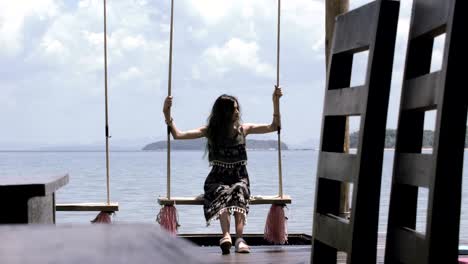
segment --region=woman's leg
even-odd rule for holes
[[[234,215],[235,215],[235,219],[236,235],[237,238],[241,238],[243,237],[244,221],[244,215],[241,213],[235,212]]]
[[[219,218],[222,232],[223,237],[230,236],[230,217],[229,212],[225,211],[227,212],[222,213]]]
[[[244,219],[244,214],[235,212],[235,216],[236,236],[236,252],[245,253],[249,253],[250,249],[243,239]]]
[[[230,226],[230,216],[228,212],[227,211],[222,214],[221,214],[219,218],[221,226],[222,232],[222,237],[220,241],[220,245],[222,252],[223,255],[228,254],[230,253],[230,249],[232,245],[232,241],[230,235],[230,230],[229,232]]]

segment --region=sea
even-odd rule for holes
[[[0,152],[0,177],[9,176],[60,175],[69,174],[70,182],[56,192],[56,203],[106,202],[106,173],[105,152],[82,152],[64,151],[58,152],[20,151]],[[119,203],[119,210],[113,217],[113,222],[140,223],[155,223],[155,228],[159,228],[156,224],[156,217],[160,209],[156,198],[166,196],[166,151],[146,152],[142,150],[132,152],[110,152],[110,201]],[[283,193],[292,196],[292,203],[285,208],[288,219],[288,232],[311,234],[318,152],[314,150],[282,150]],[[203,151],[172,151],[171,156],[171,196],[197,196],[203,192],[203,183],[210,169]],[[250,179],[252,195],[277,195],[279,191],[278,180],[278,155],[276,151],[264,150],[250,150],[248,154],[248,171]],[[219,222],[213,222],[210,226],[206,226],[201,205],[177,205],[180,226],[179,233],[220,233]],[[385,150],[384,155],[379,217],[379,232],[386,232],[386,227],[394,154],[393,150]],[[251,205],[250,211],[244,233],[263,233],[266,218],[270,205]],[[468,158],[465,152],[463,178],[463,194],[462,199],[460,237],[461,241],[468,241],[468,172],[466,168]],[[57,212],[56,221],[58,225],[71,223],[86,224],[95,217],[96,212]],[[417,231],[424,233],[426,220],[428,191],[424,188],[420,188],[418,195]],[[233,224],[230,231],[234,231]]]

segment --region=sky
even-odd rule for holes
[[[104,145],[104,61],[103,38],[103,2],[99,0],[25,0],[7,1],[1,0],[0,6],[0,149],[27,149],[44,147]],[[199,127],[205,124],[213,103],[218,96],[226,92],[239,98],[243,122],[270,123],[272,118],[272,94],[276,80],[276,48],[277,2],[273,0],[175,0],[174,25],[172,94],[174,99],[172,114],[178,128],[184,130]],[[167,94],[169,46],[170,0],[108,0],[107,11],[109,122],[111,147],[131,146],[139,148],[154,141],[165,139],[166,130],[161,106]],[[282,0],[281,32],[280,84],[284,94],[281,100],[282,140],[290,145],[307,146],[319,142],[326,77],[324,49],[325,29],[325,6],[323,0]],[[412,0],[401,1],[387,128],[396,128],[400,93]],[[352,82],[363,78],[366,63],[356,63]],[[443,42],[434,49],[434,65],[441,62]],[[370,0],[349,0],[351,9],[367,4]],[[251,136],[257,139],[276,139],[276,134]],[[358,130],[358,123],[352,119],[351,131]]]

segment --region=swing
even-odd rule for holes
[[[272,206],[268,215],[265,230],[265,239],[272,243],[279,244],[283,244],[287,242],[287,238],[285,218],[283,208],[287,204],[292,204],[291,196],[283,194],[282,177],[281,150],[281,144],[280,135],[281,128],[278,127],[277,136],[278,134],[278,171],[279,191],[277,196],[265,196],[261,195],[255,196],[251,196],[249,202],[252,205],[271,204]],[[175,205],[203,205],[203,194],[195,197],[171,197],[170,156],[170,128],[168,125],[167,130],[167,193],[166,197],[158,197],[157,201],[162,207],[157,219],[161,226],[170,232],[176,234],[178,226]],[[172,66],[172,53],[173,31],[173,20],[174,0],[171,0],[171,13],[169,59],[168,96],[171,96]],[[278,0],[277,50],[277,74],[276,87],[279,87],[279,69],[280,47],[280,22],[281,0]]]
[[[107,197],[107,201],[104,203],[72,203],[56,204],[55,208],[57,212],[58,211],[100,211],[99,215],[91,222],[96,223],[110,223],[111,221],[109,215],[119,210],[119,205],[115,202],[110,202],[110,186],[109,163],[109,142],[108,113],[107,82],[107,37],[106,14],[106,0],[103,0],[104,10],[104,50],[105,82],[105,120],[106,154],[106,177]]]

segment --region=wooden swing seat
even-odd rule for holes
[[[157,202],[161,205],[203,205],[204,200],[203,195],[200,195],[195,197],[172,197],[169,199],[166,197],[159,197]],[[293,199],[288,195],[283,195],[282,197],[278,196],[262,196],[259,195],[255,196],[251,196],[250,201],[250,205],[271,204],[291,204]]]
[[[119,207],[118,203],[68,203],[65,203],[61,204],[57,204],[55,205],[56,211],[95,211],[114,212],[119,211]]]

